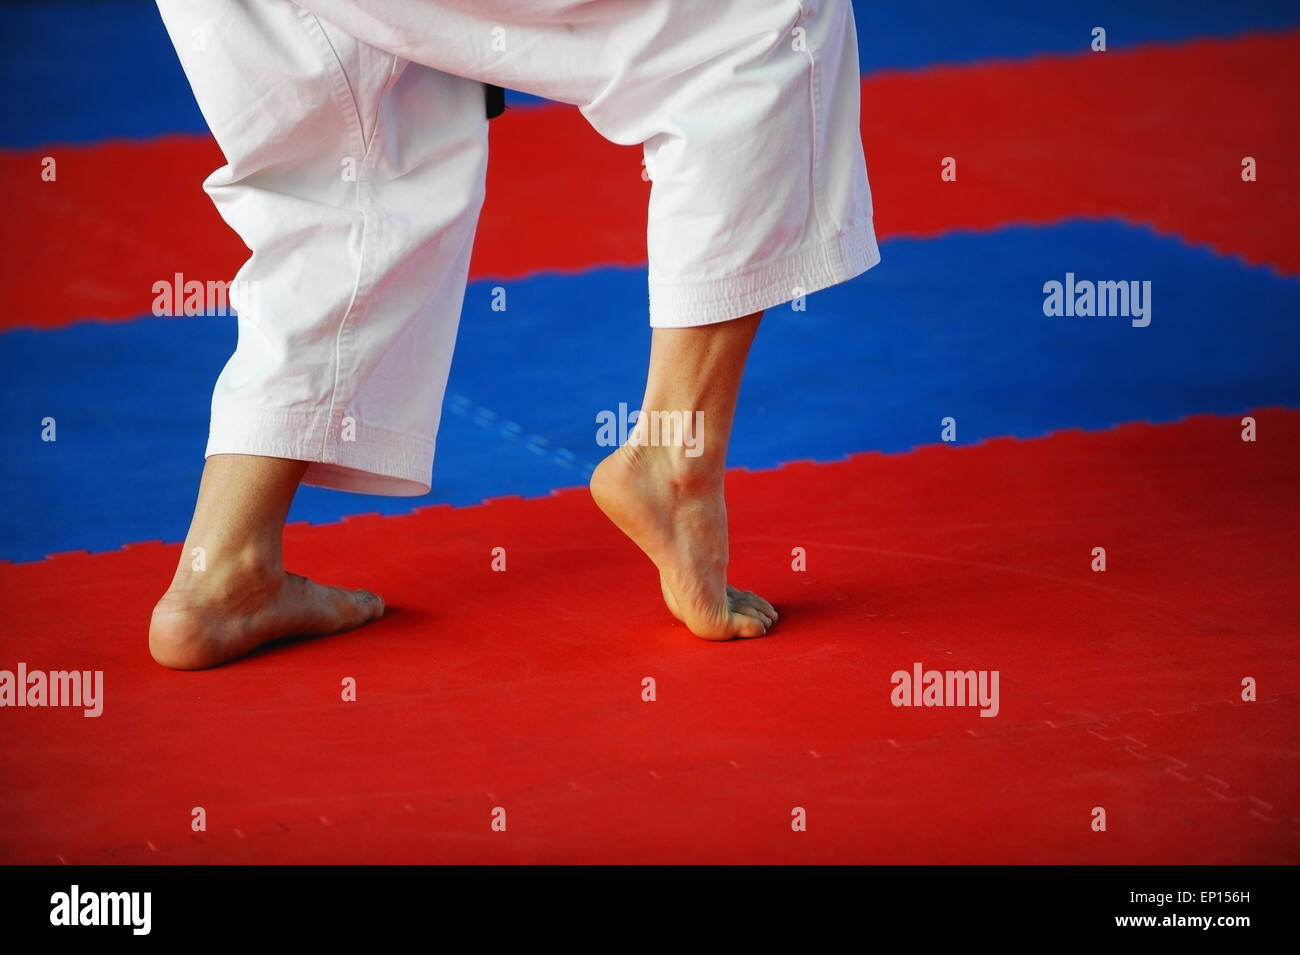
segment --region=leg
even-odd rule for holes
[[[763,11],[777,40],[763,52],[736,53],[735,75],[748,81],[721,85],[688,74],[666,78],[661,111],[645,140],[646,164],[652,175],[649,234],[650,312],[654,330],[648,385],[637,437],[600,464],[591,481],[596,503],[657,565],[666,604],[695,634],[713,640],[764,635],[778,616],[767,600],[727,585],[728,539],[722,475],[743,366],[763,309],[855,276],[879,261],[871,221],[871,203],[859,135],[858,69],[851,9],[845,3],[802,3],[796,21],[779,22],[780,9]],[[701,410],[702,453],[694,458],[673,447],[657,447],[640,433],[649,413],[676,409]],[[757,4],[745,15],[760,16]]]
[[[273,639],[297,635],[322,635],[350,629],[383,615],[384,602],[372,592],[323,586],[285,571],[281,549],[284,521],[307,462],[264,457],[220,454],[207,458],[195,512],[173,582],[154,610],[149,634],[150,650],[157,663],[176,669],[195,669],[215,666],[240,656]]]
[[[651,186],[647,238],[650,322],[655,331],[642,423],[658,411],[701,411],[705,451],[697,459],[647,440],[633,441],[600,464],[591,481],[596,503],[653,559],[669,607],[697,634],[714,639],[761,635],[777,615],[764,600],[728,587],[723,470],[737,391],[750,340],[763,310],[855,277],[878,262],[871,198],[859,132],[859,72],[852,10],[847,0],[718,0],[706,4],[659,0],[636,3],[554,0],[520,7],[508,0],[297,0],[367,42],[438,69],[576,104],[596,130],[612,142],[643,145]]]
[[[298,483],[387,495],[419,495],[429,490],[434,445],[483,191],[487,129],[482,87],[366,46],[285,0],[160,0],[159,7],[205,117],[228,162],[204,183],[221,214],[253,253],[235,278],[241,292],[238,343],[214,390],[207,460],[193,523],[176,577],[154,613],[149,645],[159,663],[180,669],[216,665],[281,636],[335,632],[379,617],[384,603],[371,593],[322,587],[284,571],[279,545],[283,524]],[[194,570],[195,547],[204,547],[206,570]]]
[[[661,589],[669,609],[696,635],[710,640],[763,636],[779,616],[765,599],[727,585],[728,545],[724,479],[727,450],[745,359],[762,314],[758,313],[733,321],[690,328],[661,328],[654,330],[645,399],[631,439],[602,462],[593,474],[590,491],[601,510],[648,555],[660,571]],[[683,412],[681,431],[668,423],[672,418],[654,417],[658,412]],[[686,424],[687,416],[700,423],[698,432]]]

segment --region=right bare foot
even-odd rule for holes
[[[697,636],[711,640],[764,636],[779,617],[775,609],[759,595],[730,586],[726,581],[728,558],[727,522],[721,474],[684,473],[674,465],[670,449],[629,443],[617,449],[596,467],[589,484],[594,500],[609,519],[646,553],[660,571],[661,589],[669,610]]]
[[[350,590],[318,584],[300,575],[287,573],[273,561],[231,559],[212,562],[208,569],[198,572],[184,566],[154,609],[149,634],[150,653],[159,664],[174,669],[199,669],[216,666],[241,656],[266,643],[291,636],[325,635],[352,629],[383,615],[384,600],[367,590]]]

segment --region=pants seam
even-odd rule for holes
[[[371,202],[370,173],[374,163],[373,145],[378,140],[383,111],[376,110],[375,126],[370,137],[366,138],[361,103],[347,76],[342,60],[317,16],[302,10],[302,19],[309,24],[308,32],[313,34],[333,80],[333,91],[346,125],[352,127],[359,153],[355,191],[356,210],[361,220],[358,259],[351,297],[339,322],[334,341],[334,372],[329,399],[327,426],[321,438],[320,461],[329,463],[332,453],[331,446],[335,431],[335,417],[338,407],[349,326],[364,312],[366,292],[366,270],[371,258],[368,254],[373,243],[373,225],[369,207]]]
[[[834,230],[830,224],[828,211],[829,204],[823,195],[820,163],[823,153],[819,143],[820,128],[818,120],[821,101],[819,75],[819,62],[814,54],[812,44],[808,43],[805,35],[804,51],[808,60],[810,124],[810,193],[812,198],[814,219],[817,225],[818,237],[825,243],[822,248],[828,271],[835,271],[835,266],[830,257],[830,246],[825,241],[834,237]],[[799,0],[799,25],[805,22],[809,14],[803,2]]]

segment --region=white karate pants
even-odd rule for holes
[[[222,216],[252,252],[231,286],[256,290],[256,307],[241,310],[237,348],[216,383],[207,454],[236,453],[309,461],[305,484],[393,496],[424,494],[430,489],[435,440],[464,295],[471,247],[484,192],[487,138],[483,82],[577,105],[598,133],[619,144],[642,144],[652,181],[647,230],[650,320],[653,327],[685,327],[731,320],[847,280],[879,261],[859,128],[859,73],[849,0],[160,0],[157,4],[203,113],[227,161],[203,183]]]

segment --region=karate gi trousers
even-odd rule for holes
[[[484,83],[576,105],[597,132],[617,144],[641,144],[651,180],[647,235],[650,325],[685,327],[726,321],[775,306],[858,275],[879,261],[859,125],[859,69],[849,0],[160,0],[158,5],[200,108],[227,161],[203,186],[252,254],[231,283],[239,319],[237,348],[215,384],[207,454],[236,453],[309,461],[305,484],[392,496],[424,494],[430,489],[435,442],[484,188],[487,148]]]

